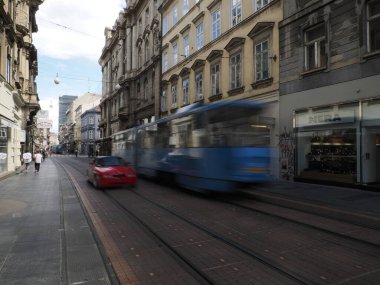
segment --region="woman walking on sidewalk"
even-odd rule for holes
[[[39,151],[34,155],[35,167],[35,172],[39,172],[40,168],[40,165],[42,161],[42,156],[40,152]]]

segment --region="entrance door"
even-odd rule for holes
[[[379,141],[380,137],[380,129],[376,128],[364,128],[362,134],[363,138],[362,143],[362,150],[363,176],[362,174],[364,184],[376,183],[380,183],[380,145]]]

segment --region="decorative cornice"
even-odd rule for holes
[[[187,24],[180,32],[180,34],[183,34],[189,30],[191,26],[191,24]]]
[[[204,17],[205,12],[203,11],[197,15],[192,21],[194,24],[202,18]]]
[[[221,58],[223,54],[223,50],[212,50],[208,56],[207,56],[206,60],[210,62],[216,59]]]
[[[186,67],[184,67],[179,74],[182,78],[183,77],[187,76],[190,72],[190,68]]]
[[[172,43],[176,41],[177,39],[178,41],[179,35],[178,34],[176,35],[170,40],[168,40]]]
[[[245,41],[245,38],[239,37],[235,37],[230,40],[230,41],[225,47],[224,49],[229,52],[230,52],[234,49],[243,45]]]
[[[221,0],[215,0],[211,2],[207,7],[208,10],[212,10],[220,1],[221,3]]]
[[[196,59],[191,67],[194,70],[201,68],[203,68],[205,64],[205,60],[200,59]]]
[[[265,31],[273,28],[274,26],[274,22],[258,22],[252,29],[248,34],[247,36],[251,38],[252,38]]]
[[[169,81],[172,83],[177,81],[179,77],[177,74],[174,74],[170,76]]]

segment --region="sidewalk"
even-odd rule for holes
[[[77,196],[70,181],[64,171],[53,163],[51,159],[47,159],[42,165],[39,173],[34,173],[34,166],[29,167],[29,173],[25,171],[1,181],[0,186],[0,284],[90,284],[117,284],[109,264],[105,263]]]
[[[302,201],[309,201],[313,203],[317,203],[321,205],[337,207],[349,211],[354,211],[376,215],[380,215],[380,192],[373,192],[360,189],[340,187],[316,184],[297,182],[293,182],[281,180],[265,185],[261,185],[257,187],[253,187],[252,192],[271,194],[279,194],[285,197],[289,197],[298,199]]]

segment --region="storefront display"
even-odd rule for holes
[[[306,132],[299,136],[299,149],[304,151],[302,159],[302,153],[299,153],[298,165],[299,176],[312,179],[332,180],[340,182],[352,183],[356,181],[357,164],[356,145],[356,134],[355,129],[348,129],[344,130],[334,130]]]

